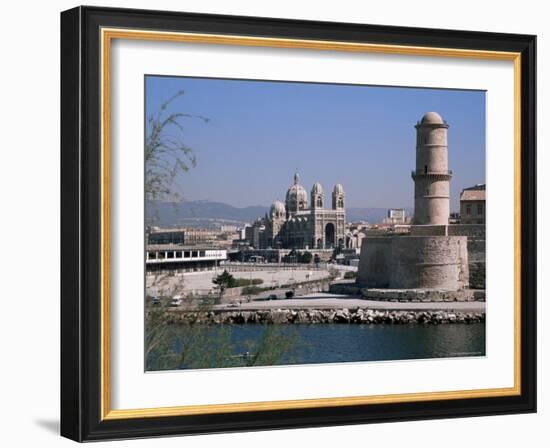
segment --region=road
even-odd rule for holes
[[[263,300],[255,300],[235,305],[222,304],[215,307],[217,309],[240,310],[291,309],[308,309],[355,308],[359,307],[364,308],[384,310],[407,310],[416,311],[439,310],[454,310],[464,312],[485,312],[485,302],[387,302],[367,300],[356,297],[326,293],[314,293],[291,299]]]
[[[147,292],[149,296],[153,296],[165,293],[172,294],[180,294],[185,295],[190,293],[197,294],[203,294],[214,293],[215,286],[212,282],[212,279],[223,272],[222,267],[218,270],[177,274],[172,276],[162,275],[155,275],[149,274],[146,279]],[[322,281],[328,278],[329,274],[328,270],[310,270],[306,269],[286,270],[277,270],[269,267],[269,265],[262,265],[263,270],[233,271],[231,273],[235,278],[242,279],[261,279],[262,283],[259,286],[263,288],[268,287],[277,287],[284,284],[292,284],[316,281]]]

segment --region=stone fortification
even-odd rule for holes
[[[429,288],[453,291],[464,289],[468,287],[469,272],[468,267],[467,238],[462,236],[393,236],[389,237],[367,237],[363,239],[357,282],[358,286],[371,288],[410,289],[424,289]]]
[[[411,226],[410,230],[411,235],[418,236],[438,235],[441,236],[463,236],[467,237],[469,280],[470,288],[479,289],[485,289],[486,257],[486,228],[484,224],[453,224],[451,225],[425,225]]]

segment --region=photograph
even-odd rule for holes
[[[337,363],[389,362],[486,356],[486,303],[494,297],[486,297],[486,90],[481,90],[173,76],[149,74],[144,76],[144,275],[144,363],[146,371],[209,369]]]
[[[500,12],[494,27],[472,22],[468,7],[432,20],[416,5],[410,14],[392,7],[391,15],[377,20],[368,7],[363,12],[318,16],[293,4],[293,14],[256,14],[254,10],[183,11],[77,6],[60,13],[60,89],[40,90],[60,96],[60,128],[48,126],[60,140],[60,269],[61,331],[55,339],[60,355],[60,434],[78,442],[174,436],[307,429],[303,434],[320,434],[340,425],[348,438],[353,425],[369,424],[368,441],[387,443],[387,424],[418,426],[418,431],[392,431],[410,440],[451,440],[455,418],[484,417],[482,428],[494,421],[491,431],[472,431],[474,439],[487,441],[503,427],[499,415],[537,413],[537,351],[537,219],[541,216],[537,202],[537,51],[538,28],[511,26],[519,11]],[[447,420],[446,429],[434,432],[438,420]],[[12,187],[22,183],[14,165]],[[27,256],[37,253],[12,249],[8,252]]]

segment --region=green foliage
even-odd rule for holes
[[[226,288],[230,288],[235,287],[236,283],[237,283],[235,278],[226,270],[224,270],[222,274],[219,275],[212,280],[212,282],[220,287],[220,289],[225,290]]]
[[[282,261],[286,263],[300,263],[307,264],[311,263],[313,259],[313,255],[308,251],[303,252],[299,252],[293,249],[286,256],[282,257]]]
[[[229,328],[220,328],[216,335],[213,335],[210,327],[206,325],[195,324],[181,325],[169,323],[169,315],[165,309],[155,308],[147,310],[145,326],[145,354],[146,370],[168,370],[184,368],[205,368],[215,366],[223,366],[227,359],[230,359],[233,348],[231,344]],[[202,313],[208,312],[204,309]]]
[[[154,307],[149,308],[146,313],[145,340],[145,354],[146,370],[165,370],[236,367],[271,365],[292,362],[292,354],[297,346],[299,337],[294,329],[286,325],[261,325],[261,332],[257,338],[244,341],[245,354],[242,354],[242,347],[237,347],[232,337],[236,327],[231,325],[209,325],[200,323],[201,317],[212,311],[211,303],[203,302],[199,311],[194,310],[198,317],[194,323],[179,324],[171,323],[170,313],[166,308]]]
[[[229,288],[240,287],[244,287],[242,293],[246,295],[250,295],[256,293],[254,289],[248,289],[251,288],[257,288],[256,284],[257,285],[264,283],[262,279],[254,279],[236,278],[232,275],[225,269],[224,272],[216,277],[211,281],[218,286],[220,291],[219,300],[221,300],[226,289]],[[262,290],[258,288],[260,291]]]
[[[149,116],[147,120],[145,147],[145,194],[147,200],[152,201],[168,197],[172,199],[177,199],[178,193],[172,189],[175,176],[181,171],[185,172],[196,166],[197,161],[193,150],[185,144],[182,138],[185,120],[192,118],[198,119],[206,123],[210,120],[204,117],[180,112],[167,114],[167,108],[171,103],[184,94],[183,90],[178,92],[162,104],[159,111]]]
[[[357,278],[357,272],[355,271],[347,271],[344,275],[344,279],[353,279]]]
[[[247,286],[243,288],[242,293],[244,295],[255,295],[260,293],[264,291],[270,289],[268,288],[264,288],[256,286]]]
[[[263,280],[258,278],[250,279],[240,278],[236,278],[234,284],[235,285],[231,287],[244,287],[249,286],[258,285],[263,283]]]
[[[244,365],[248,367],[251,366],[264,366],[280,364],[283,360],[287,363],[293,363],[293,359],[292,354],[295,350],[299,337],[296,329],[291,326],[285,325],[271,325],[267,324],[262,326],[262,336],[257,340],[247,342],[251,355],[244,359]]]

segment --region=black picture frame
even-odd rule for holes
[[[79,441],[306,427],[536,412],[536,94],[536,36],[525,35],[324,22],[91,7],[78,7],[61,13],[61,344],[61,435]],[[355,42],[409,46],[513,52],[521,53],[521,242],[521,352],[520,356],[521,394],[514,396],[493,397],[382,404],[354,405],[313,408],[175,416],[111,419],[101,419],[101,212],[100,31],[102,27],[152,30],[324,41]]]

